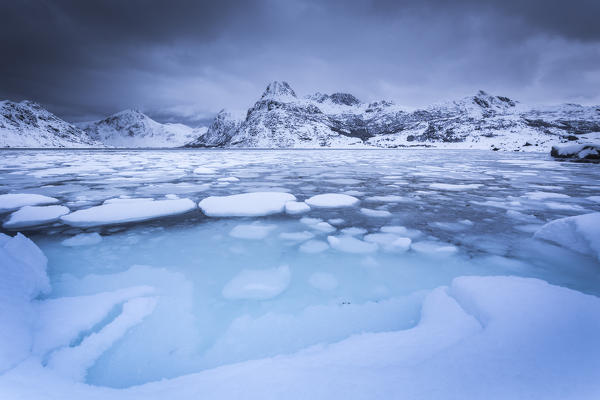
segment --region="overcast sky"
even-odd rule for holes
[[[204,124],[222,108],[245,109],[261,95],[269,80],[287,80],[298,93],[349,91],[364,101],[388,99],[411,108],[435,102],[470,95],[481,89],[529,103],[575,102],[600,105],[600,0],[463,0],[365,1],[287,0],[206,1],[76,0],[0,0],[0,99],[35,100],[69,121],[97,119],[126,108],[138,108],[159,121],[181,121],[193,125]]]

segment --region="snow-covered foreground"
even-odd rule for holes
[[[4,223],[0,248],[0,399],[308,398],[597,399],[600,395],[600,206],[600,168],[596,165],[553,162],[547,155],[459,151],[314,151],[6,151],[0,159],[0,222]]]

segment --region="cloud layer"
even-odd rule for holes
[[[74,121],[99,118],[122,109],[137,107],[161,121],[183,121],[193,125],[205,123],[221,108],[245,108],[255,100],[270,80],[288,80],[298,93],[349,91],[365,101],[385,98],[412,107],[471,94],[480,89],[536,103],[579,102],[589,104],[600,104],[600,23],[600,2],[594,0],[556,1],[477,1],[473,0],[371,1],[263,0],[204,2],[188,0],[175,1],[111,0],[100,1],[25,0],[1,2],[0,11],[4,23],[0,24],[0,98],[36,100],[63,117]]]

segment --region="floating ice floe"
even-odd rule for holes
[[[377,251],[378,247],[377,243],[367,242],[358,239],[352,236],[328,236],[328,241],[331,247],[337,250],[342,252],[362,254],[363,253],[369,253]]]
[[[457,191],[470,190],[477,189],[483,185],[479,184],[452,184],[438,183],[434,183],[429,185],[430,188],[435,189],[451,191]]]
[[[300,252],[311,254],[320,253],[328,249],[329,247],[328,243],[325,242],[320,240],[308,240],[299,247]]]
[[[232,299],[255,299],[259,300],[268,299],[275,297],[284,291],[288,286],[290,282],[291,276],[290,268],[286,265],[277,268],[260,270],[250,269],[241,271],[230,281],[226,285],[222,291],[223,298]]]
[[[408,251],[410,247],[412,242],[410,238],[406,237],[401,237],[394,234],[388,233],[374,233],[363,236],[364,241],[368,242],[377,243],[382,247],[384,251],[397,252],[403,252]]]
[[[57,203],[59,200],[55,198],[37,194],[21,193],[11,193],[9,194],[4,194],[0,195],[0,213],[5,212],[12,211],[20,208],[26,206],[30,206],[52,204]]]
[[[292,215],[304,213],[310,211],[310,208],[305,202],[289,201],[285,203],[285,212],[288,214]]]
[[[533,191],[535,192],[531,192],[525,193],[524,197],[527,197],[528,199],[535,200],[558,199],[565,199],[571,197],[567,195],[560,193],[547,192],[537,191]]]
[[[236,226],[230,231],[229,235],[235,238],[248,239],[256,239],[254,240],[262,239],[268,236],[270,232],[276,228],[276,225],[265,225],[257,223],[252,224],[241,224]]]
[[[3,224],[3,228],[13,229],[22,228],[45,224],[56,221],[62,216],[69,213],[69,208],[58,205],[53,205],[49,206],[25,206],[11,214],[9,219]]]
[[[317,272],[312,274],[309,278],[309,284],[313,287],[320,290],[326,291],[330,291],[335,289],[338,285],[338,281],[333,274],[321,272]]]
[[[360,211],[363,214],[370,217],[382,218],[389,217],[392,215],[390,211],[384,210],[378,210],[365,208],[361,208]]]
[[[193,170],[193,173],[198,174],[214,174],[217,172],[214,169],[206,167],[198,167]]]
[[[600,213],[591,213],[577,216],[562,218],[552,221],[541,227],[534,235],[535,238],[546,240],[575,251],[584,254],[600,259]]]
[[[587,197],[587,199],[591,201],[600,203],[600,196],[591,196]]]
[[[445,256],[450,255],[455,253],[459,250],[456,246],[446,243],[439,242],[435,241],[421,241],[419,242],[415,242],[411,244],[411,249],[417,252],[424,254],[438,256]]]
[[[380,232],[397,234],[400,236],[406,237],[414,239],[422,235],[422,233],[418,230],[413,229],[409,229],[403,226],[397,226],[392,225],[388,226],[384,226],[380,228]]]
[[[282,232],[279,236],[281,239],[293,241],[298,241],[298,242],[307,240],[311,239],[316,236],[315,235],[314,233],[307,231],[302,231],[298,232]]]
[[[217,181],[222,182],[236,182],[240,180],[239,178],[235,177],[221,177],[223,178],[218,178]]]
[[[254,192],[225,196],[214,196],[208,197],[200,201],[198,205],[204,214],[210,217],[242,217],[247,216],[252,217],[259,216],[263,216],[282,213],[287,202],[296,200],[295,196],[291,194],[282,192]]]
[[[327,222],[325,222],[318,218],[317,218],[304,217],[300,219],[300,222],[307,225],[313,229],[326,233],[330,233],[335,231],[337,229],[336,228]]]
[[[396,195],[382,195],[380,196],[371,196],[366,198],[365,201],[374,202],[394,203],[399,202],[404,202],[409,201],[411,200],[404,197]]]
[[[357,198],[346,194],[330,193],[313,196],[306,200],[306,202],[309,206],[319,208],[328,208],[349,207],[357,205],[360,202]]]
[[[188,199],[178,199],[176,200],[160,200],[152,201],[144,200],[139,202],[131,201],[111,203],[76,211],[65,216],[61,217],[61,221],[69,225],[79,227],[88,227],[144,221],[162,217],[182,214],[190,211],[196,208],[195,203]]]
[[[70,238],[66,239],[61,242],[62,245],[70,247],[83,246],[94,245],[100,243],[102,240],[102,236],[96,232],[91,233],[81,233],[74,236]]]
[[[361,235],[367,233],[367,230],[363,228],[355,227],[349,227],[341,230],[341,231],[343,234],[352,236]]]

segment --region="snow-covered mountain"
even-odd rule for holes
[[[163,124],[159,123],[137,110],[125,110],[101,120],[76,124],[91,137],[109,146],[120,147],[178,147],[198,138],[206,132],[206,128],[195,129],[182,124],[167,123]]]
[[[271,82],[259,99],[241,119],[224,110],[219,114],[205,135],[188,144],[193,147],[251,147],[274,148],[297,147],[434,147],[548,151],[552,144],[568,141],[584,141],[600,130],[600,108],[568,104],[552,107],[530,108],[504,96],[494,96],[482,91],[473,96],[412,111],[408,111],[387,100],[365,104],[351,94],[343,93],[325,94],[317,93],[300,99],[287,82]]]
[[[102,144],[89,137],[86,133],[77,127],[59,118],[43,108],[38,104],[30,101],[14,102],[6,100],[0,102],[0,147],[51,147],[55,148],[62,147],[102,147]]]

